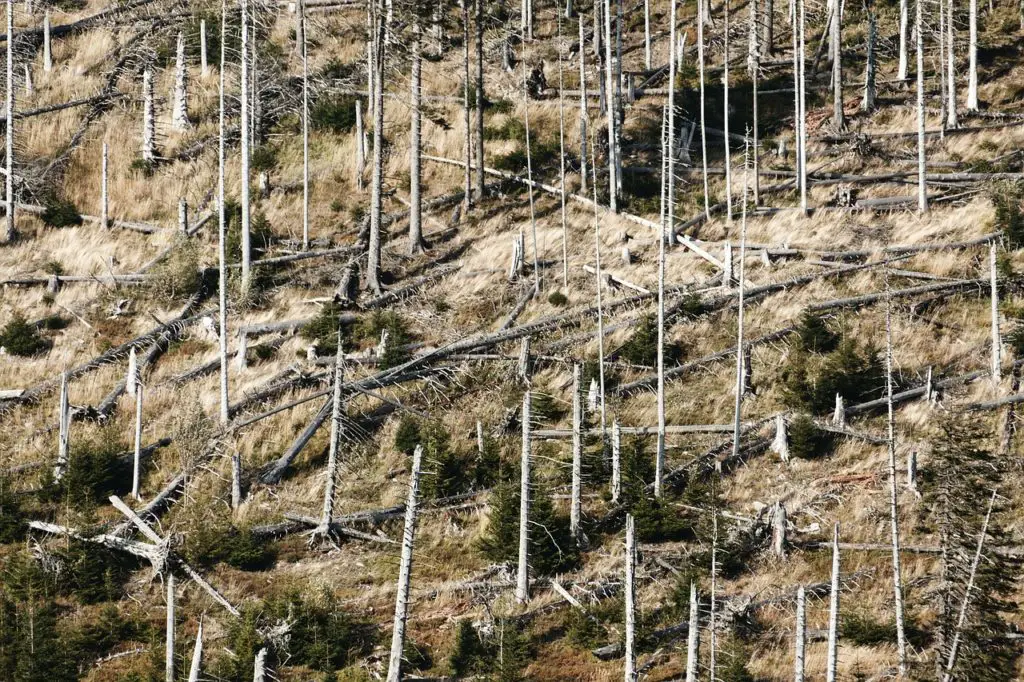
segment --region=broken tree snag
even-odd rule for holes
[[[153,80],[151,70],[146,68],[143,75],[143,124],[141,153],[143,161],[150,162],[155,161],[155,126]]]
[[[621,428],[616,417],[613,421],[612,427],[611,446],[612,467],[611,478],[611,494],[613,503],[617,503],[621,492]]]
[[[407,499],[396,601],[387,682],[400,682],[406,625],[408,614],[408,604],[417,511],[417,504],[421,463],[423,450],[422,445],[417,445],[414,452]]]
[[[788,463],[790,457],[786,421],[784,415],[780,414],[775,416],[775,435],[770,447],[771,450],[780,456],[781,461]]]
[[[52,71],[51,33],[51,23],[49,9],[44,13],[43,26],[43,68],[46,73]]]
[[[135,500],[140,500],[140,488],[142,437],[142,418],[144,386],[135,378],[135,404],[134,443],[133,457],[132,496]]]
[[[774,507],[772,514],[772,549],[774,554],[780,559],[784,559],[786,555],[787,535],[787,514],[785,506],[783,502],[779,500]]]
[[[517,602],[526,603],[529,599],[529,586],[528,563],[530,488],[530,474],[531,440],[530,436],[531,402],[531,390],[527,389],[524,395],[521,418],[522,422],[521,469],[519,533],[519,544],[516,591],[515,595]]]
[[[805,658],[806,616],[806,603],[804,586],[800,586],[797,591],[796,604],[796,614],[794,668],[794,682],[805,682]]]
[[[699,650],[699,604],[695,582],[691,581],[690,589],[689,621],[687,647],[686,678],[686,682],[697,682],[698,676]]]
[[[208,62],[207,44],[206,23],[205,19],[200,19],[200,46],[201,74],[202,77],[206,77],[209,71]]]
[[[365,171],[365,134],[363,128],[362,105],[360,99],[356,99],[355,106],[355,132],[356,162],[355,166],[356,184],[357,191],[363,192],[364,188],[363,176]]]
[[[628,513],[626,519],[625,554],[625,583],[624,587],[625,595],[625,682],[635,682],[636,678],[635,665],[635,581],[636,557],[634,517]]]
[[[832,418],[832,425],[838,428],[845,428],[846,424],[846,410],[843,396],[837,392],[835,398],[835,406]]]
[[[173,94],[172,119],[172,127],[176,130],[186,130],[189,126],[187,95],[187,67],[185,59],[185,40],[183,32],[179,32],[177,37],[175,82]]]
[[[837,521],[834,526],[830,600],[826,677],[827,682],[836,682],[837,668],[837,648],[839,613],[840,571],[839,524]]]
[[[572,462],[571,485],[570,531],[577,544],[581,544],[582,537],[580,529],[582,474],[582,426],[583,410],[581,390],[582,365],[578,362],[573,364],[572,401]]]
[[[525,336],[521,339],[518,363],[518,371],[519,377],[524,383],[529,384],[532,369],[531,354],[531,336]]]
[[[991,372],[993,382],[998,383],[1001,378],[1001,347],[998,304],[999,305],[998,289],[996,245],[993,241],[990,245],[990,256],[989,261],[990,265],[991,319]]]
[[[336,356],[335,360],[331,426],[329,450],[321,518],[319,523],[312,536],[326,538],[329,532],[331,520],[333,516],[334,494],[340,444],[343,426],[342,422],[343,418],[342,384],[344,375],[343,366],[344,352],[339,329]]]
[[[911,450],[908,455],[907,464],[907,469],[906,473],[907,479],[906,484],[908,489],[915,492],[917,491],[917,454],[916,450]]]
[[[201,617],[198,627],[188,678],[188,682],[199,682],[203,645],[203,621]]]
[[[59,430],[57,459],[54,467],[53,476],[55,482],[59,482],[62,478],[69,459],[69,446],[70,434],[69,434],[71,418],[69,399],[68,372],[64,371],[61,376],[61,381],[58,411]]]
[[[933,382],[933,367],[929,366],[927,369],[925,388],[922,398],[923,401],[930,404],[936,401],[936,395]]]
[[[265,682],[266,674],[266,660],[268,653],[268,649],[264,647],[257,652],[254,661],[254,665],[253,682]]]
[[[243,495],[241,483],[241,455],[236,447],[231,454],[231,470],[232,474],[231,481],[231,506],[232,510],[236,510],[240,507],[243,500]]]

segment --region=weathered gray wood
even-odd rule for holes
[[[529,569],[528,565],[529,545],[530,480],[531,472],[531,445],[530,441],[531,417],[531,391],[529,387],[524,394],[521,417],[522,425],[520,498],[518,564],[517,569],[516,600],[522,604],[529,600]]]
[[[826,676],[827,682],[836,682],[838,659],[840,572],[839,524],[837,521],[834,525],[832,552],[832,564],[828,636],[828,643],[826,669]]]
[[[690,587],[690,596],[687,650],[686,667],[686,682],[697,682],[698,676],[699,652],[699,602],[695,583],[691,580]]]
[[[144,71],[142,84],[143,96],[143,124],[141,153],[143,161],[152,162],[156,159],[155,146],[155,122],[154,103],[153,82],[152,71],[148,68]]]
[[[203,647],[203,621],[201,617],[198,628],[188,677],[188,682],[199,682],[199,678],[201,666]],[[204,63],[205,61],[205,32],[204,34]]]
[[[582,472],[582,425],[583,413],[581,380],[582,374],[582,366],[578,363],[574,363],[572,370],[573,377],[571,402],[572,406],[572,463],[571,484],[570,531],[576,542],[580,543],[582,539],[580,526],[581,516]]]
[[[795,629],[794,682],[804,682],[805,678],[805,649],[806,627],[806,604],[804,587],[800,586],[797,593],[796,608],[796,625]]]
[[[405,639],[405,632],[408,615],[408,605],[416,524],[420,471],[423,450],[422,445],[417,445],[414,451],[405,514],[405,519],[393,627],[387,682],[398,682],[402,679],[401,668]]]
[[[185,57],[185,41],[183,32],[179,32],[177,39],[175,67],[175,83],[173,93],[173,100],[171,124],[175,130],[185,130],[190,126],[188,110],[188,75]]]
[[[625,597],[625,641],[624,645],[625,653],[625,682],[635,682],[636,678],[635,661],[635,628],[636,606],[635,601],[636,581],[635,577],[636,567],[636,552],[634,520],[632,515],[627,514],[626,520],[625,553],[625,583],[624,587]]]

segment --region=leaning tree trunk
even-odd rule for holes
[[[226,160],[225,81],[227,46],[227,17],[226,0],[221,1],[221,34],[220,38],[219,109],[218,118],[219,132],[218,165],[218,293],[220,376],[220,423],[223,428],[229,421],[228,367],[227,338],[227,268],[226,245],[227,234],[225,196]]]
[[[697,682],[698,676],[699,652],[699,604],[696,585],[692,580],[690,586],[690,598],[687,645],[686,678],[686,682]]]
[[[886,368],[887,380],[886,384],[887,404],[889,491],[895,619],[900,672],[901,676],[905,674],[906,664],[906,643],[903,610],[903,595],[900,554],[899,553],[900,541],[898,519],[898,487],[896,463],[896,448],[895,419],[893,405],[893,354],[891,312],[891,294],[889,286],[889,270],[886,266],[885,273],[886,305],[885,317],[886,329]],[[919,9],[922,0],[917,0]]]
[[[249,56],[248,33],[249,29],[248,10],[248,0],[240,0],[241,8],[241,94],[240,99],[241,177],[241,288],[243,295],[247,294],[251,280],[250,205],[250,107]]]
[[[834,526],[832,553],[832,564],[828,634],[826,673],[826,682],[836,682],[837,677],[838,649],[839,604],[840,576],[839,523],[837,521]]]
[[[948,0],[947,11],[947,22],[946,26],[947,34],[946,64],[947,74],[947,119],[946,124],[948,128],[958,128],[956,75],[955,62],[955,27],[953,9],[953,0]]]
[[[624,678],[626,682],[632,682],[636,681],[635,660],[635,619],[636,601],[635,594],[636,588],[635,579],[636,563],[635,530],[634,520],[632,514],[627,514],[626,521],[626,527],[625,550],[626,554],[624,591],[625,595],[625,673]]]
[[[375,17],[373,37],[373,70],[375,74],[373,81],[373,160],[371,187],[370,227],[367,266],[367,288],[377,296],[383,293],[380,279],[381,271],[382,188],[383,177],[383,120],[384,116],[383,95],[383,71],[385,56],[384,38],[385,28],[383,17],[379,16],[379,0],[371,0]]]
[[[177,39],[176,56],[175,84],[173,93],[172,126],[175,130],[186,130],[189,125],[187,95],[188,76],[185,55],[185,40],[183,32],[179,32]]]
[[[407,618],[416,521],[420,471],[422,456],[422,445],[417,445],[414,452],[406,507],[401,556],[389,664],[386,682],[400,682]]]
[[[922,214],[928,211],[926,178],[925,109],[923,39],[922,0],[916,0],[916,49],[917,71],[917,123],[918,161],[918,211]]]
[[[842,0],[835,0],[833,5],[831,39],[831,49],[833,53],[832,74],[833,100],[833,127],[836,133],[845,132],[846,126],[843,105],[842,50],[841,28],[842,24]]]
[[[582,369],[580,363],[573,363],[572,400],[572,462],[571,483],[570,532],[578,545],[582,538],[580,527],[581,511],[582,479],[582,428],[583,412],[581,379]]]
[[[421,127],[422,75],[421,36],[422,32],[419,13],[414,11],[412,34],[412,41],[410,48],[412,61],[411,74],[411,100],[410,181],[410,202],[408,246],[410,255],[423,253],[422,220],[421,176]]]
[[[343,428],[344,408],[342,396],[342,387],[344,375],[343,361],[344,353],[340,330],[337,339],[338,343],[335,360],[331,423],[328,461],[326,466],[324,495],[320,523],[314,534],[323,537],[327,537],[330,531],[330,524],[333,517],[335,483],[337,472],[340,445]]]
[[[804,682],[805,678],[805,646],[806,624],[806,610],[805,591],[803,585],[797,589],[796,612],[794,670],[794,682]]]
[[[874,110],[877,92],[876,85],[876,54],[877,32],[877,18],[872,4],[868,8],[867,50],[865,66],[865,72],[864,91],[861,106],[861,111],[870,112]]]
[[[977,111],[979,107],[978,96],[977,44],[978,4],[978,0],[970,0],[969,5],[969,72],[968,89],[966,107],[968,111]]]
[[[900,0],[899,15],[899,58],[897,80],[907,80],[909,63],[908,55],[909,25],[909,0]]]
[[[528,570],[529,532],[531,445],[530,439],[531,425],[531,392],[528,388],[524,395],[522,409],[521,479],[520,491],[519,540],[516,595],[516,600],[521,603],[526,603],[529,599],[529,577]]]

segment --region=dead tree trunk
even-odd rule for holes
[[[729,21],[730,17],[729,0],[725,0],[723,7],[724,16],[723,81],[723,118],[724,164],[725,176],[724,180],[726,200],[726,222],[731,222],[733,215],[733,209],[731,179],[731,149],[729,133],[729,76],[730,42],[729,38],[730,26]]]
[[[669,80],[670,86],[665,114],[666,139],[663,149],[664,158],[663,167],[665,175],[663,180],[664,194],[664,218],[659,230],[657,325],[657,402],[658,424],[654,492],[656,498],[661,496],[665,464],[665,378],[664,365],[665,323],[665,289],[666,243],[674,234],[674,162],[675,156],[674,133],[675,86],[676,66],[675,52],[676,4],[675,0],[670,0]]]
[[[321,518],[319,526],[314,530],[314,537],[318,535],[326,538],[329,534],[331,520],[333,516],[335,483],[343,426],[342,421],[344,415],[343,411],[342,388],[344,373],[343,365],[344,353],[339,330],[334,372],[334,382],[332,400],[332,411],[329,450]]]
[[[625,551],[626,555],[624,593],[625,591],[625,682],[632,682],[636,681],[635,662],[635,592],[636,588],[635,581],[636,557],[634,520],[632,515],[627,514],[626,525]]]
[[[829,617],[826,674],[826,682],[836,682],[837,676],[838,652],[839,597],[840,587],[840,561],[839,538],[839,522],[834,524],[832,564]]]
[[[966,107],[968,111],[977,111],[979,107],[978,96],[977,44],[978,4],[978,0],[969,0],[969,72],[968,89]]]
[[[300,59],[304,59],[306,54],[305,17],[305,0],[295,0],[295,50]]]
[[[206,24],[205,19],[200,19],[200,49],[201,71],[201,76],[205,77],[209,74],[207,45]]]
[[[417,445],[413,457],[405,515],[405,519],[393,627],[387,682],[400,682],[407,617],[416,522],[420,472],[422,456],[422,445]]]
[[[604,0],[603,14],[604,24],[605,87],[607,100],[606,115],[608,140],[609,200],[609,206],[612,212],[618,212],[617,189],[618,184],[616,151],[617,145],[617,115],[615,97],[611,27],[611,0]]]
[[[470,0],[462,0],[463,30],[463,107],[465,138],[465,162],[464,177],[465,181],[464,194],[465,209],[464,214],[468,214],[468,211],[473,205],[471,174],[472,162],[472,137],[470,107],[470,29],[469,9]]]
[[[200,673],[203,647],[203,621],[200,619],[194,647],[188,679],[188,682],[199,682],[199,677]]]
[[[562,274],[563,286],[568,291],[568,230],[566,208],[565,160],[565,118],[564,114],[563,77],[561,44],[562,30],[561,15],[557,15],[558,60],[557,64],[558,78],[559,139],[559,179],[560,213],[562,236]],[[482,160],[478,167],[481,173],[483,172],[483,164]],[[477,0],[479,4],[483,0]]]
[[[573,413],[572,418],[572,469],[570,519],[570,531],[578,545],[581,540],[580,520],[581,514],[582,462],[582,425],[583,413],[581,380],[582,368],[578,362],[573,364],[572,402]]]
[[[129,359],[126,377],[125,391],[131,398],[135,396],[139,378],[138,373],[138,362],[134,345],[129,352]]]
[[[874,111],[876,98],[876,54],[877,32],[877,20],[873,5],[869,3],[868,14],[868,28],[864,91],[861,107],[861,111],[868,112]]]
[[[766,0],[763,21],[763,33],[761,49],[761,56],[769,57],[773,54],[774,31],[774,0]]]
[[[953,8],[953,0],[948,0],[947,9],[947,59],[945,67],[947,71],[947,119],[946,124],[948,128],[958,128],[956,75],[955,60],[955,28]]]
[[[806,11],[805,0],[797,0],[799,4],[799,90],[798,153],[799,157],[798,166],[802,213],[806,216],[808,212],[807,185],[807,172],[806,163],[807,159],[806,82],[806,64],[805,17]]]
[[[588,134],[588,99],[586,83],[586,72],[584,22],[584,16],[580,14],[578,23],[579,33],[579,47],[580,113],[579,127],[580,131],[580,193],[585,195],[587,191],[588,161],[588,150],[587,146]]]
[[[651,40],[650,17],[650,0],[644,0],[643,8],[644,14],[644,68],[649,72],[652,68],[652,53]],[[674,33],[674,25],[672,25],[669,31]],[[670,87],[672,87],[670,80]]]
[[[240,0],[241,10],[241,36],[240,49],[241,73],[240,120],[241,164],[241,287],[243,295],[247,293],[251,282],[250,205],[250,107],[249,54],[248,33],[249,29],[248,0]]]
[[[187,67],[185,59],[185,40],[183,32],[179,32],[177,39],[176,56],[175,82],[173,94],[172,119],[172,127],[176,130],[186,130],[189,125],[187,95]]]
[[[686,667],[686,682],[697,682],[698,676],[699,652],[699,603],[697,595],[696,584],[691,580],[690,587],[690,596]]]
[[[758,0],[751,0],[749,7],[748,35],[747,68],[747,73],[753,79],[759,60],[759,13]]]
[[[794,682],[805,682],[805,646],[806,624],[806,603],[804,586],[800,586],[797,591],[796,608],[796,615],[794,669]]]
[[[611,494],[613,503],[617,503],[621,492],[621,429],[616,418],[612,424],[611,447],[612,464],[611,483]]]
[[[164,575],[166,587],[166,613],[165,662],[165,682],[175,682],[174,650],[175,642],[175,576],[168,566]]]
[[[357,190],[361,192],[364,190],[364,185],[363,176],[365,172],[365,161],[366,155],[365,142],[366,138],[364,129],[362,111],[362,102],[358,98],[355,103],[356,165],[355,181]],[[372,101],[374,91],[370,90],[369,95]]]
[[[908,76],[909,61],[908,56],[909,22],[909,0],[900,0],[899,15],[899,41],[898,68],[897,79],[901,81],[906,80]]]
[[[901,567],[899,550],[900,542],[898,519],[898,487],[896,463],[896,446],[892,372],[893,368],[893,354],[891,312],[891,295],[889,285],[889,272],[886,266],[885,273],[886,305],[886,368],[887,380],[886,384],[887,402],[888,451],[890,515],[892,550],[894,604],[900,675],[905,674],[906,664],[906,644],[903,611],[903,597]],[[917,0],[919,17],[921,0]]]
[[[226,0],[221,1],[221,30],[219,86],[219,109],[218,116],[219,136],[218,161],[218,310],[220,334],[219,339],[220,371],[219,378],[220,398],[219,413],[221,427],[226,426],[229,420],[228,366],[227,349],[227,270],[226,241],[227,237],[225,183],[226,179],[226,162],[225,79],[227,46],[227,19]]]
[[[142,436],[142,420],[144,388],[136,375],[134,382],[136,384],[135,399],[134,446],[133,457],[132,497],[136,500],[140,500],[140,487]]]
[[[916,0],[916,18],[915,22],[916,34],[917,82],[918,166],[918,211],[923,214],[928,211],[926,176],[925,118],[924,101],[924,76],[922,0]]]
[[[833,127],[837,134],[844,132],[846,127],[843,105],[842,49],[841,27],[842,23],[842,0],[834,0],[833,5],[831,39],[831,49],[833,54],[832,69],[833,109]]]
[[[102,146],[101,175],[100,226],[106,228],[110,226],[109,215],[108,173],[108,145],[105,141]]]
[[[303,237],[302,249],[306,252],[309,248],[309,207],[310,185],[309,158],[309,104],[308,81],[308,53],[306,41],[305,22],[305,5],[304,0],[297,0],[296,11],[299,14],[296,25],[301,28],[297,31],[297,38],[298,47],[301,53],[302,69],[302,124],[303,146],[303,203],[302,207]]]
[[[538,245],[532,164],[530,119],[529,114],[529,93],[527,75],[527,64],[524,58],[522,64],[524,100],[524,119],[527,172],[528,194],[532,240],[534,279],[534,295],[538,297],[541,287],[541,277],[539,261],[539,249]]]
[[[742,406],[744,391],[744,363],[745,355],[744,350],[745,286],[745,263],[747,224],[747,181],[746,158],[744,158],[744,182],[741,202],[741,235],[739,259],[738,293],[738,309],[735,388],[733,444],[732,455],[738,459],[740,452]]]
[[[46,73],[52,71],[51,33],[51,23],[49,10],[45,11],[43,23],[43,68]],[[11,26],[7,26],[9,30],[8,35],[11,35]]]
[[[147,68],[143,75],[143,120],[142,143],[142,157],[144,161],[151,162],[155,161],[155,126],[154,103],[152,72]]]
[[[370,227],[368,246],[367,279],[367,288],[376,295],[382,295],[381,276],[382,184],[383,180],[383,119],[384,115],[383,92],[383,71],[385,56],[385,22],[379,11],[380,0],[371,0],[372,12],[375,16],[373,32],[372,60],[374,76],[373,81],[373,162],[371,186]]]
[[[529,578],[528,569],[530,489],[531,446],[530,425],[531,413],[531,392],[528,388],[524,395],[522,410],[521,478],[520,488],[519,545],[517,575],[516,600],[521,603],[526,603],[529,599]]]
[[[240,506],[243,500],[241,481],[241,457],[240,452],[236,449],[231,456],[232,477],[231,480],[231,508],[236,511]]]
[[[411,71],[411,108],[410,173],[410,202],[408,247],[410,255],[423,253],[422,220],[421,176],[421,127],[422,73],[421,38],[422,30],[418,11],[414,12],[411,51],[412,64]]]
[[[485,103],[484,84],[484,29],[483,0],[476,0],[475,7],[476,49],[475,53],[476,61],[476,142],[477,170],[476,180],[478,201],[483,201],[486,190],[485,183],[484,156],[484,107]]]
[[[990,270],[990,295],[991,337],[991,370],[992,380],[997,383],[1001,380],[1001,346],[999,316],[999,302],[996,255],[996,245],[993,241],[990,245],[990,256],[989,260]]]
[[[71,417],[69,401],[68,371],[64,371],[61,376],[61,381],[58,412],[59,427],[58,440],[58,452],[53,474],[54,482],[60,482],[69,460],[70,429]]]
[[[710,195],[708,173],[708,159],[706,127],[705,123],[706,115],[705,80],[705,57],[704,20],[697,20],[698,71],[699,91],[699,107],[702,159],[702,171],[705,219],[710,220],[711,215],[710,208]],[[705,14],[710,15],[708,6],[711,0],[698,0],[698,13],[703,18]]]

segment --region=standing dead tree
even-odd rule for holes
[[[570,532],[577,543],[581,543],[582,537],[580,526],[581,517],[582,477],[582,426],[583,412],[581,379],[582,375],[582,368],[580,363],[574,363],[573,367],[572,398],[572,432],[572,467],[571,490],[570,523]]]
[[[240,0],[241,18],[240,63],[241,83],[240,106],[241,180],[241,240],[241,289],[244,295],[248,293],[251,282],[251,262],[250,167],[250,146],[251,138],[250,128],[251,122],[249,42],[249,13],[248,0]]]
[[[627,514],[626,521],[625,554],[625,584],[624,588],[625,596],[625,665],[624,678],[625,682],[634,682],[636,678],[635,654],[636,586],[635,582],[636,562],[635,529],[634,519],[631,514]]]
[[[70,425],[71,421],[71,414],[69,402],[69,373],[65,370],[61,376],[58,410],[59,431],[58,438],[58,450],[57,457],[53,472],[53,478],[55,482],[60,482],[69,461]]]
[[[966,105],[967,111],[974,112],[979,109],[978,92],[978,59],[977,55],[978,47],[978,0],[969,0],[969,60],[968,87]]]
[[[528,388],[524,395],[521,415],[522,423],[521,468],[520,494],[519,539],[517,578],[515,598],[519,603],[526,603],[529,599],[529,575],[528,571],[530,495],[531,441],[530,433],[531,425],[531,392]]]
[[[329,538],[331,521],[333,517],[335,484],[339,457],[339,450],[342,436],[344,411],[342,385],[344,377],[344,352],[339,329],[333,381],[332,410],[328,459],[325,474],[325,484],[322,511],[319,525],[313,531],[312,538]]]
[[[220,423],[223,428],[229,420],[228,365],[227,340],[227,259],[226,255],[227,237],[225,183],[226,179],[226,157],[225,82],[227,39],[227,0],[221,0],[221,19],[219,87],[218,94],[219,101],[218,124],[219,131],[218,162],[218,284],[219,347],[220,363],[219,384],[220,392],[219,411]]]
[[[422,219],[421,176],[422,164],[421,160],[422,80],[422,28],[420,14],[420,5],[416,2],[413,13],[412,40],[410,46],[411,64],[411,118],[409,171],[410,181],[408,250],[410,255],[423,253]]]
[[[382,295],[381,272],[382,188],[383,178],[383,119],[384,115],[383,74],[385,62],[386,22],[381,12],[380,0],[371,0],[368,7],[371,19],[370,69],[371,79],[371,90],[370,95],[373,117],[373,151],[371,189],[370,224],[368,246],[366,286],[373,294]]]
[[[14,47],[13,0],[7,0],[6,19],[7,34],[8,38],[6,42],[6,80],[5,111],[6,122],[5,149],[5,207],[6,211],[5,222],[5,239],[8,244],[16,239],[13,160],[14,156],[14,78],[13,74],[14,64]]]
[[[417,511],[421,462],[423,449],[421,445],[417,445],[414,451],[405,514],[405,519],[392,636],[388,672],[386,678],[387,682],[400,682],[407,618]]]
[[[837,677],[838,655],[839,600],[840,586],[840,568],[839,525],[837,521],[834,526],[832,553],[832,566],[830,596],[830,605],[828,631],[828,641],[826,671],[826,682],[836,682]]]
[[[686,682],[697,682],[698,676],[699,652],[699,603],[695,581],[691,581],[690,586],[690,593],[686,669]]]
[[[916,6],[915,26],[916,30],[917,87],[917,122],[918,126],[917,135],[918,167],[918,211],[922,214],[927,212],[928,206],[926,180],[926,149],[925,145],[924,72],[922,6],[923,0],[915,0]]]
[[[796,606],[796,616],[794,658],[794,682],[804,682],[805,678],[805,649],[806,627],[806,600],[804,587],[800,586],[797,591]]]
[[[172,128],[176,130],[186,130],[189,126],[187,89],[188,77],[185,50],[185,38],[183,32],[179,32],[177,39],[175,71],[175,81],[172,99]]]

